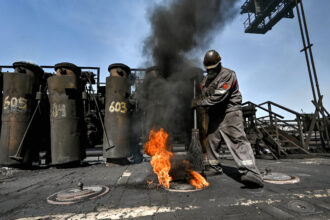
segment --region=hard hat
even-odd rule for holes
[[[211,50],[207,51],[204,57],[204,61],[203,62],[205,69],[212,69],[216,67],[220,64],[221,58],[218,52],[214,50]]]

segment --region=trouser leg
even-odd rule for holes
[[[219,163],[219,159],[218,161],[219,155],[219,154],[217,151],[218,146],[221,140],[221,135],[219,130],[218,129],[212,133],[208,134],[207,138],[206,139],[206,151],[208,159],[209,164],[212,165],[218,165]]]
[[[240,172],[243,172],[247,170],[255,173],[261,175],[255,163],[255,159],[253,151],[244,131],[243,119],[241,110],[237,110],[239,111],[230,112],[226,115],[223,121],[220,125],[219,130],[237,165]]]

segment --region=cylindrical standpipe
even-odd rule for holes
[[[82,145],[81,136],[82,122],[83,118],[82,117],[81,93],[77,88],[77,81],[75,77],[70,75],[61,75],[57,76],[53,76],[47,79],[48,84],[50,108],[51,116],[50,115],[51,131],[51,156],[53,165],[60,165],[82,161],[85,157],[85,152]]]
[[[33,158],[35,157],[35,141],[33,137],[35,133],[34,129],[30,128],[24,141],[21,150],[20,155],[16,155],[25,132],[28,126],[33,111],[36,106],[36,99],[35,101],[36,92],[40,85],[40,79],[43,74],[43,70],[37,65],[24,62],[17,62],[13,64],[15,69],[15,73],[3,73],[3,92],[1,133],[0,144],[0,164],[7,166],[26,164],[31,163]],[[22,157],[22,160],[15,160],[9,157],[14,156]]]
[[[134,147],[131,143],[131,135],[132,131],[131,126],[131,117],[130,104],[128,99],[130,94],[130,86],[129,81],[127,77],[130,72],[130,68],[123,64],[113,64],[109,66],[110,76],[106,78],[106,92],[105,115],[104,123],[105,125],[106,134],[103,139],[103,156],[109,161],[124,160],[134,154]]]

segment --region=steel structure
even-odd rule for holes
[[[244,23],[245,33],[255,33],[264,34],[271,29],[277,22],[283,18],[294,18],[293,8],[296,8],[300,31],[303,44],[303,49],[299,52],[304,52],[310,81],[313,95],[312,103],[314,104],[316,108],[314,114],[312,114],[312,120],[310,128],[308,132],[308,136],[311,137],[314,125],[320,132],[322,144],[328,151],[330,148],[330,136],[328,127],[330,126],[329,113],[324,107],[322,103],[323,96],[320,91],[317,74],[312,51],[313,44],[310,41],[304,9],[302,0],[246,0],[244,4],[241,7],[241,14],[248,14],[248,18]],[[308,137],[307,142],[310,142]]]
[[[313,99],[312,103],[316,106],[315,112],[312,118],[312,125],[308,133],[310,137],[314,126],[321,131],[321,138],[325,147],[329,150],[330,148],[330,136],[328,127],[330,126],[329,113],[324,107],[322,103],[323,96],[320,91],[317,74],[313,56],[312,49],[313,44],[310,41],[308,29],[302,0],[295,0],[296,7],[298,18],[301,35],[302,40],[304,48],[299,52],[304,52],[311,85],[312,90],[313,94]],[[322,117],[322,121],[316,119],[321,119],[320,114]],[[301,3],[298,5],[299,1]]]
[[[248,14],[248,17],[244,23],[245,33],[251,33],[264,34],[268,31],[271,30],[274,25],[283,18],[294,18],[293,9],[296,5],[295,0],[246,0],[244,4],[241,7],[241,14]]]

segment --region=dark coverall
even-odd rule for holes
[[[240,172],[243,173],[247,171],[251,171],[259,175],[261,174],[255,164],[255,158],[250,144],[244,131],[243,119],[241,107],[242,101],[242,97],[239,88],[235,72],[229,69],[223,67],[215,78],[210,80],[206,75],[201,84],[202,96],[201,105],[204,107],[208,107],[209,122],[208,135],[206,141],[206,150],[210,166],[211,165],[219,165],[219,160],[218,162],[219,155],[217,149],[222,137],[229,149],[237,165]]]

